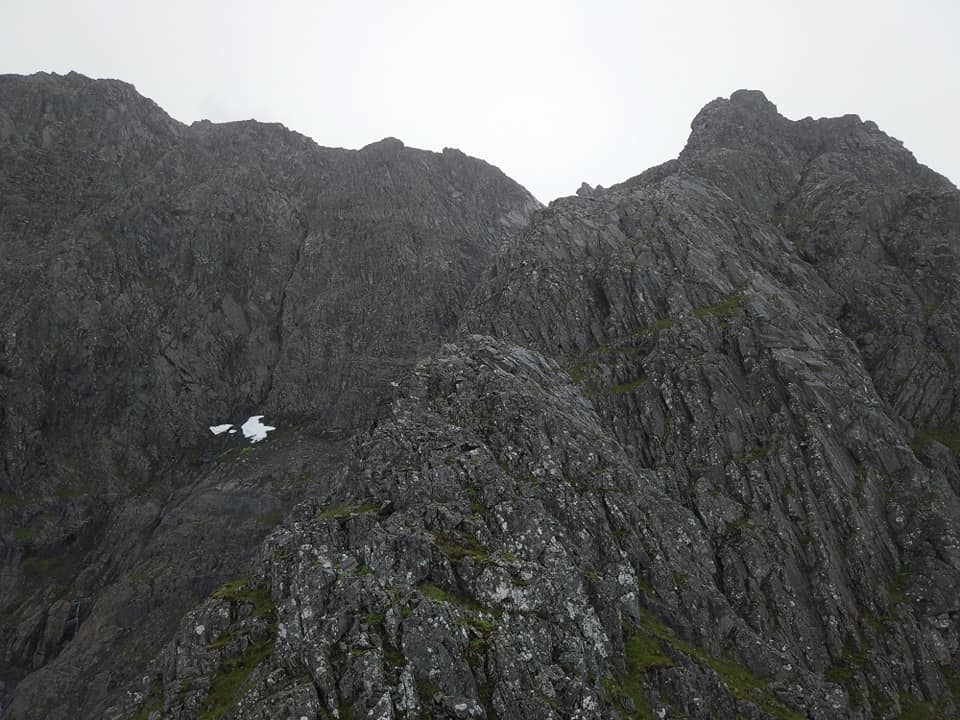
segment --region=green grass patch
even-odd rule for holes
[[[467,617],[466,624],[474,635],[469,644],[471,651],[481,655],[485,653],[488,647],[490,637],[494,632],[496,628],[496,624],[491,620],[479,616]]]
[[[478,637],[470,640],[469,643],[469,648],[471,652],[481,655],[485,653],[488,647],[488,639],[485,637]]]
[[[226,633],[215,641],[205,645],[205,649],[209,651],[218,650],[228,647],[235,639],[235,638],[231,633]]]
[[[63,556],[52,556],[54,557],[39,558],[33,557],[24,559],[22,563],[22,568],[25,574],[33,578],[38,579],[49,580],[57,578],[64,579],[64,571],[70,569],[70,558]]]
[[[317,514],[317,520],[345,519],[357,515],[375,512],[379,509],[377,505],[373,504],[341,504],[323,510]]]
[[[390,666],[397,669],[402,668],[406,665],[406,660],[402,653],[397,649],[385,643],[383,647],[383,654],[385,662]]]
[[[148,720],[151,714],[162,710],[163,697],[161,684],[157,682],[153,682],[150,686],[149,690],[136,712],[131,716],[130,720]]]
[[[66,501],[77,499],[88,495],[88,488],[82,486],[75,486],[65,482],[61,482],[55,487],[54,494],[58,499]]]
[[[910,578],[909,568],[903,564],[894,578],[890,590],[890,597],[894,605],[901,605],[907,601],[906,590],[909,584]]]
[[[419,592],[426,598],[432,601],[454,604],[458,601],[453,595],[429,583],[423,583],[418,588]]]
[[[956,456],[960,451],[960,426],[953,425],[936,427],[925,427],[918,429],[910,443],[910,447],[919,459],[923,450],[930,442],[935,441],[945,446]]]
[[[856,469],[855,474],[854,496],[859,500],[863,498],[863,495],[866,479],[868,475],[868,469],[862,465]]]
[[[457,605],[464,616],[466,624],[476,627],[475,623],[483,623],[483,619],[477,616],[484,614],[498,615],[498,611],[484,607],[471,598],[452,594],[430,583],[423,583],[417,587],[422,596],[432,601]]]
[[[492,633],[496,626],[492,621],[478,617],[473,617],[468,619],[468,624],[477,632],[483,635],[488,635]]]
[[[623,394],[632,393],[646,383],[647,379],[644,375],[639,378],[627,383],[614,385],[608,388],[607,392],[614,394]]]
[[[276,610],[268,588],[261,584],[255,584],[247,579],[240,579],[225,584],[212,593],[212,597],[222,599],[234,604],[252,606],[254,616],[268,623],[269,637],[250,643],[241,654],[226,658],[222,661],[214,678],[210,690],[200,706],[197,720],[218,720],[226,715],[241,698],[249,677],[254,670],[271,655],[276,626]],[[234,637],[227,635],[206,647],[210,650],[221,649],[230,645]]]
[[[866,655],[855,647],[851,642],[847,642],[843,649],[841,659],[826,669],[824,673],[825,679],[841,686],[847,691],[852,706],[856,707],[862,705],[864,700],[858,685],[854,681],[857,675],[861,673],[866,669],[868,662]]]
[[[738,462],[749,463],[758,462],[763,460],[768,457],[772,449],[767,446],[759,446],[761,447],[754,448],[745,453],[738,458]]]
[[[644,578],[638,576],[637,581],[638,586],[644,595],[648,598],[654,598],[657,594],[654,588],[651,583]]]
[[[932,702],[920,700],[909,695],[901,694],[899,700],[901,712],[897,720],[940,720],[945,717],[943,708]]]
[[[38,531],[32,527],[26,526],[13,529],[13,536],[18,542],[25,543],[30,542],[37,537]]]
[[[0,510],[15,509],[26,507],[29,503],[27,499],[19,497],[10,493],[0,493]]]
[[[246,579],[240,579],[225,584],[213,592],[211,596],[237,604],[247,604],[253,606],[254,616],[272,621],[275,614],[275,606],[269,590],[265,585],[256,585]]]
[[[787,707],[769,691],[768,687],[769,682],[755,676],[747,669],[729,659],[707,657],[706,663],[714,669],[724,682],[731,693],[739,700],[750,702],[756,705],[769,715],[780,720],[805,720],[805,716]]]
[[[644,343],[649,344],[649,340],[661,332],[674,326],[674,322],[669,316],[657,320],[647,326],[597,345],[593,347],[566,357],[562,365],[573,382],[580,385],[587,385],[588,392],[598,392],[602,390],[606,392],[621,393],[631,392],[647,379],[642,376],[633,382],[614,386],[606,389],[596,386],[595,377],[601,373],[609,358],[616,357],[642,356],[645,352]]]
[[[57,517],[51,513],[46,512],[33,516],[26,525],[15,528],[12,532],[15,539],[22,543],[29,543],[37,539],[40,535],[45,525],[53,522]]]
[[[241,655],[227,659],[222,662],[214,679],[210,690],[200,707],[197,716],[198,720],[219,720],[229,712],[242,696],[242,692],[250,675],[271,653],[272,639],[250,644]]]
[[[235,453],[236,455],[237,448],[233,447],[229,447],[222,451],[214,460],[214,462],[219,463],[225,462],[231,458]]]
[[[260,515],[256,518],[257,525],[265,527],[273,527],[279,524],[283,518],[283,513],[277,509]]]
[[[672,667],[674,663],[663,651],[660,640],[654,636],[645,632],[638,632],[625,643],[625,655],[628,673],[633,676],[639,673],[645,673],[657,668]]]
[[[472,536],[461,534],[456,535],[447,533],[438,535],[436,539],[437,545],[447,558],[453,561],[469,558],[478,562],[484,563],[489,561],[489,554],[486,548]]]
[[[750,527],[750,522],[748,514],[744,515],[732,522],[726,524],[724,531],[724,539],[728,542],[732,542],[741,538],[746,530]]]
[[[728,323],[738,313],[743,309],[743,293],[738,292],[727,296],[720,302],[714,305],[698,307],[693,310],[693,314],[700,319],[705,319],[709,317],[715,317],[723,323]]]
[[[583,386],[585,391],[589,395],[595,394],[598,390],[596,378],[602,371],[602,365],[594,359],[568,359],[563,366],[564,371],[569,375],[573,383]]]
[[[700,648],[681,640],[664,624],[657,619],[649,612],[645,612],[640,625],[651,635],[663,641],[695,662],[713,669],[723,681],[730,693],[738,700],[752,703],[777,720],[805,720],[803,715],[787,707],[768,689],[769,681],[754,675],[746,668],[729,658],[719,658],[710,655]]]
[[[415,680],[418,696],[425,701],[432,702],[434,697],[443,695],[441,688],[437,685],[429,680],[418,676]],[[433,718],[432,714],[427,714],[425,718]]]

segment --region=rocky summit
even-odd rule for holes
[[[496,168],[453,149],[430,154],[390,138],[356,151],[323,148],[281,126],[250,122],[181,125],[125,83],[42,74],[0,79],[0,718],[135,720],[691,719],[814,720],[960,718],[960,192],[874,124],[855,117],[789,120],[760,92],[742,90],[704,106],[679,157],[611,188],[588,187],[545,208]],[[241,430],[259,416],[270,429],[247,438]]]

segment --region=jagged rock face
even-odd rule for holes
[[[357,152],[322,148],[281,126],[251,122],[181,126],[127,85],[71,77],[5,77],[0,84],[4,131],[2,189],[6,201],[0,233],[4,247],[3,320],[4,467],[7,484],[39,463],[53,464],[46,446],[54,436],[101,441],[88,427],[108,425],[112,430],[105,453],[133,438],[150,461],[174,442],[188,446],[205,425],[255,408],[286,417],[319,416],[333,427],[351,427],[358,414],[367,414],[381,383],[449,330],[476,277],[511,230],[520,226],[538,203],[496,169],[451,149],[440,155],[406,148],[391,138]]]
[[[119,714],[159,712],[162,717],[277,717],[296,704],[307,717],[849,718],[958,716],[959,577],[956,419],[958,192],[871,124],[854,119],[789,122],[759,93],[740,92],[705,107],[680,158],[616,187],[554,202],[501,252],[464,315],[461,340],[421,366],[398,390],[389,415],[366,437],[324,497],[301,506],[266,543],[256,572],[193,612]]]
[[[400,380],[373,427],[329,452],[304,453],[328,445],[296,428],[284,443],[263,446],[262,467],[192,465],[172,486],[220,492],[247,488],[266,472],[280,477],[278,496],[294,481],[286,474],[313,470],[309,495],[265,541],[255,563],[222,586],[186,617],[125,698],[98,689],[98,718],[501,718],[836,718],[955,717],[960,715],[960,519],[957,396],[960,193],[873,125],[854,118],[788,121],[760,93],[741,91],[702,110],[681,157],[610,189],[588,188],[541,211],[499,252],[459,321],[459,336]],[[268,402],[300,366],[296,353],[311,337],[283,325],[283,347],[264,382],[238,374]],[[50,671],[20,683],[12,717],[28,717]],[[203,493],[182,490],[177,519],[196,515]],[[303,311],[302,328],[328,313],[329,297]],[[346,404],[334,412],[364,418],[369,404]],[[304,237],[294,269],[319,248]],[[398,152],[395,142],[365,151],[381,158]],[[132,673],[143,669],[144,648],[135,648]]]
[[[791,667],[807,669],[845,688],[842,715],[886,718],[924,699],[955,711],[948,687],[956,683],[960,594],[957,365],[960,355],[958,278],[960,195],[946,180],[918,164],[898,143],[858,118],[789,122],[760,94],[742,92],[707,105],[694,122],[691,139],[679,159],[602,193],[555,202],[502,254],[468,310],[465,329],[499,335],[558,358],[591,397],[604,423],[640,466],[655,470],[660,488],[695,513],[716,564],[715,585],[754,632],[784,649]],[[724,625],[681,604],[682,623],[703,634],[700,644],[728,649],[747,662],[752,651],[736,647]],[[830,717],[829,704],[806,709],[815,717]]]
[[[39,717],[74,717],[117,685],[130,662],[161,644],[182,612],[239,569],[280,514],[316,483],[346,437],[369,422],[388,385],[455,328],[459,311],[496,250],[540,206],[523,188],[487,164],[449,148],[440,154],[411,149],[391,138],[356,151],[323,148],[281,126],[251,122],[181,125],[127,84],[71,76],[0,77],[0,399],[0,573],[0,642],[4,663],[0,703],[25,673],[46,666],[70,643],[71,653],[49,672],[35,673],[21,689],[10,713]],[[232,474],[208,462],[230,445],[212,440],[206,425],[237,421],[257,411],[314,447],[257,453],[257,464]],[[140,615],[151,627],[136,638],[129,624]],[[93,665],[103,671],[95,683],[83,669]],[[122,634],[139,649],[113,645]]]
[[[21,576],[8,590],[13,596],[13,608],[4,615],[4,677],[11,699],[4,703],[8,717],[98,718],[124,684],[141,674],[144,664],[168,641],[184,613],[224,583],[243,574],[260,543],[295,503],[324,489],[324,472],[342,462],[345,447],[316,425],[303,425],[272,436],[256,446],[235,439],[213,441],[206,461],[184,460],[128,499],[115,499],[101,527],[59,550],[27,554],[20,563]]]
[[[727,102],[717,101],[707,106],[695,119],[690,142],[679,161],[776,226],[843,301],[836,321],[847,336],[854,340],[881,396],[892,405],[894,411],[918,428],[957,427],[960,421],[955,359],[960,351],[957,232],[960,225],[960,198],[951,183],[915,161],[910,153],[870,122],[863,123],[855,116],[793,123],[776,114],[776,108],[760,94],[741,92]]]
[[[471,336],[418,366],[413,377],[399,388],[390,413],[359,446],[354,460],[334,479],[329,496],[299,506],[286,526],[265,543],[258,577],[223,588],[188,618],[138,690],[141,714],[162,710],[162,717],[282,717],[292,695],[302,698],[292,717],[448,718],[619,718],[680,713],[690,717],[762,717],[754,702],[777,717],[797,718],[758,677],[781,674],[778,690],[812,705],[843,701],[839,691],[821,688],[808,671],[782,671],[790,659],[773,638],[759,639],[714,585],[716,568],[707,533],[693,512],[662,491],[653,471],[640,469],[607,431],[591,403],[555,362],[522,348],[481,336]],[[651,609],[674,622],[695,612],[710,619],[751,653],[752,670],[718,658],[725,647],[685,643],[657,618]]]
[[[711,517],[676,495],[658,470],[642,468],[613,435],[581,384],[573,382],[556,362],[507,342],[470,335],[422,364],[397,391],[390,412],[365,439],[323,497],[300,505],[265,544],[256,575],[218,589],[212,599],[187,617],[180,631],[131,695],[131,704],[105,716],[158,715],[165,718],[367,717],[372,718],[581,718],[684,717],[820,718],[873,717],[910,710],[922,717],[953,716],[956,702],[946,690],[934,702],[910,699],[907,673],[921,669],[912,654],[934,638],[908,597],[876,599],[886,612],[873,631],[887,643],[879,653],[859,647],[830,672],[810,661],[826,642],[819,633],[798,648],[789,622],[803,623],[819,587],[798,584],[771,610],[745,607],[745,596],[759,571],[766,590],[787,592],[777,554],[791,543],[794,521],[786,517],[780,533],[758,527],[766,515],[744,517],[735,501],[716,494]],[[885,685],[888,697],[871,684],[856,696],[847,691],[861,687],[860,672]],[[936,663],[927,658],[928,681],[936,683]],[[726,546],[717,549],[717,526],[727,537]],[[743,569],[729,568],[735,549]],[[832,541],[830,535],[815,541],[821,549]]]

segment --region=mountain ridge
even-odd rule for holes
[[[232,575],[286,508],[308,491],[321,469],[337,457],[354,428],[367,423],[394,376],[452,329],[461,302],[499,243],[539,205],[527,192],[490,165],[451,151],[444,154],[406,149],[329,150],[283,128],[252,123],[182,126],[126,84],[92,81],[80,76],[27,78],[0,77],[0,114],[7,130],[0,148],[4,261],[0,286],[4,348],[0,374],[2,467],[0,477],[5,551],[0,602],[12,620],[3,626],[4,677],[31,694],[19,678],[39,668],[34,711],[73,717],[87,692],[100,701],[107,690],[83,678],[84,666],[130,672],[106,651],[117,643],[149,646],[176,616]],[[210,458],[244,449],[228,441],[209,443],[207,426],[259,412],[289,434],[293,426],[312,442],[287,442],[262,453],[259,471],[245,456],[232,483]],[[124,619],[144,612],[153,619],[140,638],[131,637]],[[86,635],[92,619],[110,631]],[[57,702],[59,692],[73,693],[73,706]],[[219,514],[203,521],[202,507]]]
[[[195,149],[248,169],[239,176],[192,159],[210,193],[181,191],[173,209],[199,219],[211,207],[217,223],[286,221],[298,253],[283,287],[309,310],[280,314],[288,362],[279,378],[305,410],[253,450],[224,439],[154,474],[163,494],[135,493],[112,509],[103,541],[125,555],[141,527],[161,527],[124,560],[87,551],[87,581],[111,580],[90,606],[64,600],[38,570],[55,560],[57,543],[4,533],[6,568],[34,568],[34,589],[3,627],[6,663],[28,644],[41,665],[14,679],[10,717],[211,718],[325,717],[836,718],[958,716],[960,548],[959,357],[960,192],[873,124],[855,117],[790,121],[759,91],[740,91],[704,106],[679,157],[609,188],[561,198],[540,210],[528,193],[454,151],[424,155],[426,178],[400,164],[407,149],[390,137],[364,148],[370,164],[329,166],[328,210],[288,215],[250,199],[269,185],[247,175],[266,162],[278,180],[303,161],[294,144],[263,156],[277,130],[253,123],[196,129],[211,139]],[[399,346],[409,348],[370,391],[331,411],[315,398],[365,379],[366,371],[306,383],[311,327],[346,333],[370,314],[326,309],[345,292],[359,305],[396,313],[341,346],[344,361],[365,342],[385,357]],[[327,245],[376,238],[322,266],[357,267],[358,284],[342,271],[330,277],[331,296],[290,282],[313,248],[303,218],[337,224],[350,207],[360,207]],[[258,321],[243,295],[196,330],[201,337]],[[134,155],[109,158],[134,170],[156,155],[158,133],[132,135]],[[121,240],[130,227],[172,232],[163,216],[138,211],[112,227]],[[151,620],[140,643],[100,639],[142,616]],[[159,165],[158,193],[177,188],[179,157]],[[23,244],[23,223],[0,213],[0,241]],[[34,188],[8,173],[12,155],[0,144],[0,183],[17,190]],[[398,249],[379,273],[364,266],[386,238]],[[169,361],[196,373],[204,368],[180,341]],[[52,153],[68,129],[39,130],[34,143]],[[449,260],[451,230],[479,252]],[[399,297],[419,297],[425,312],[412,325]],[[109,663],[110,648],[126,648],[132,667]],[[396,217],[381,192],[400,207],[431,205]],[[0,509],[15,519],[31,512],[7,502]],[[93,683],[76,671],[83,663],[100,669]],[[43,608],[44,621],[26,621],[24,607]],[[424,298],[422,290],[449,282],[450,291]],[[434,181],[438,172],[465,184],[458,189]],[[206,246],[197,226],[184,248]],[[100,134],[93,146],[113,149],[114,138]],[[207,574],[183,584],[187,565]],[[366,290],[395,277],[381,296]],[[221,421],[253,404],[222,409]],[[0,130],[7,118],[0,78]],[[8,343],[0,370],[14,365]],[[238,248],[254,241],[238,229]],[[183,555],[183,568],[163,564]]]

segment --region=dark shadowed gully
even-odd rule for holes
[[[789,121],[759,92],[739,91],[704,107],[679,158],[608,189],[585,187],[545,208],[495,168],[455,151],[424,153],[390,138],[358,151],[327,149],[276,124],[180,125],[124,83],[38,74],[0,77],[0,693],[4,719],[188,720],[493,718],[826,720],[960,717],[960,264],[960,192],[872,124],[857,117]],[[278,429],[258,443],[207,428],[255,414]]]

